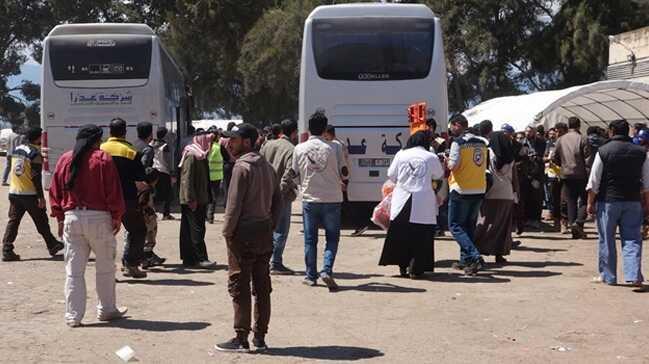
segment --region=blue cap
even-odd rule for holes
[[[508,133],[515,133],[515,129],[510,125],[506,123],[501,126],[501,131]]]

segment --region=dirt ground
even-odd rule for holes
[[[335,267],[335,275],[343,290],[331,294],[322,286],[312,288],[301,285],[302,275],[273,277],[273,312],[267,342],[272,349],[264,354],[225,354],[213,351],[213,345],[232,336],[232,308],[226,288],[225,245],[220,233],[220,215],[218,223],[208,226],[207,239],[209,256],[220,264],[217,271],[184,270],[179,264],[178,241],[179,221],[160,222],[158,253],[168,259],[167,266],[150,272],[147,280],[133,281],[118,275],[118,304],[129,306],[129,318],[107,324],[95,321],[94,263],[90,262],[87,275],[89,301],[83,328],[70,329],[63,322],[63,288],[65,275],[62,258],[50,259],[29,217],[24,220],[15,250],[24,257],[22,262],[0,263],[0,363],[119,363],[115,351],[126,345],[134,348],[137,361],[148,363],[192,363],[253,362],[272,363],[333,362],[497,363],[510,362],[649,363],[649,294],[625,286],[611,287],[590,283],[597,271],[595,231],[590,227],[591,240],[573,241],[554,233],[524,234],[522,248],[511,253],[509,265],[501,268],[490,267],[476,278],[466,279],[449,267],[459,254],[457,244],[447,237],[436,242],[436,273],[416,281],[395,277],[396,267],[377,267],[384,236],[381,231],[371,231],[357,239],[344,230]],[[303,273],[303,242],[299,214],[294,214],[284,263]],[[0,211],[8,210],[8,201],[3,197],[0,201]]]

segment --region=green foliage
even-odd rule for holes
[[[203,112],[220,112],[223,116],[242,115],[248,121],[262,124],[296,116],[297,112],[301,47],[304,20],[315,6],[353,0],[117,0],[71,0],[27,1],[5,0],[0,8],[0,91],[0,116],[18,122],[26,119],[38,123],[39,86],[25,82],[11,91],[7,85],[7,78],[19,74],[21,65],[31,56],[40,62],[42,39],[54,25],[64,22],[144,22],[153,27],[161,36],[183,70],[192,88],[197,115]],[[649,6],[630,1],[566,0],[412,0],[428,4],[442,20],[449,78],[449,104],[451,111],[460,111],[475,103],[488,98],[525,92],[571,86],[601,79],[607,63],[609,35],[649,25]]]

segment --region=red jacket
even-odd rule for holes
[[[72,151],[67,152],[60,157],[57,163],[49,192],[52,215],[62,222],[65,212],[82,206],[89,210],[105,211],[110,212],[113,220],[120,220],[125,210],[125,204],[121,187],[119,174],[111,156],[103,151],[97,149],[92,151],[83,157],[72,191],[65,190],[65,184],[70,176],[70,166],[72,159]]]

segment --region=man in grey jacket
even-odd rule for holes
[[[590,149],[587,138],[580,133],[580,120],[576,117],[570,117],[568,121],[569,132],[557,139],[553,162],[562,168],[560,175],[563,182],[565,195],[567,199],[568,213],[568,221],[574,239],[586,238],[583,229],[584,223],[586,216],[586,187],[588,175],[586,166],[586,162],[590,155]]]
[[[290,227],[291,211],[292,203],[295,199],[297,195],[297,187],[293,184],[291,185],[283,184],[282,192],[283,204],[278,223],[273,234],[273,254],[271,260],[271,269],[270,271],[272,275],[293,275],[294,271],[285,266],[282,258],[289,232]],[[267,141],[262,147],[260,153],[273,167],[279,179],[290,167],[292,163],[293,152],[297,141],[297,122],[290,120],[285,120],[281,123],[282,133],[280,138]]]
[[[228,202],[225,211],[223,233],[227,244],[228,256],[228,289],[233,301],[234,311],[234,329],[237,335],[233,339],[215,346],[216,350],[225,351],[246,352],[250,350],[248,338],[250,330],[254,332],[253,344],[258,351],[266,349],[265,338],[268,328],[271,310],[270,294],[271,288],[269,261],[273,250],[272,234],[278,220],[282,205],[278,179],[272,166],[258,153],[254,149],[258,134],[257,129],[249,124],[241,124],[232,128],[227,135],[230,139],[230,151],[236,159],[233,170],[227,198]],[[251,281],[254,288],[255,302],[255,324],[251,329]]]

